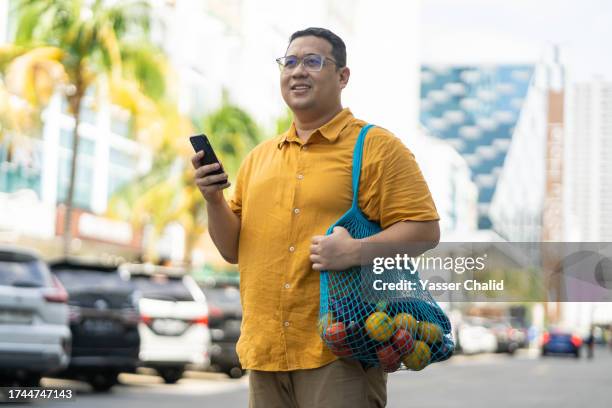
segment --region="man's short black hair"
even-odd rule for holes
[[[346,48],[345,44],[341,38],[328,29],[315,27],[310,27],[296,32],[291,35],[289,43],[300,37],[313,36],[324,39],[332,45],[332,55],[337,63],[337,67],[341,68],[346,66]]]

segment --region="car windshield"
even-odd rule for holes
[[[206,297],[209,302],[219,306],[234,306],[240,303],[240,293],[238,289],[234,287],[229,286],[224,288],[204,288],[204,292],[206,295]]]
[[[70,269],[65,270],[60,269],[53,271],[68,291],[76,291],[92,289],[109,290],[115,290],[121,288],[131,288],[131,283],[122,279],[117,272],[111,272],[90,270]]]
[[[7,286],[38,287],[50,286],[49,272],[41,261],[8,261],[0,259],[0,285]]]
[[[132,275],[132,279],[136,287],[144,298],[174,301],[194,301],[193,297],[181,278],[170,277],[160,274],[153,275]]]

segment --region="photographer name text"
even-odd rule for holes
[[[411,291],[418,290],[441,291],[504,291],[504,281],[490,280],[486,281],[468,280],[461,282],[433,282],[429,280],[422,280],[416,281],[402,280],[398,282],[385,282],[382,280],[374,280],[372,284],[375,291]]]

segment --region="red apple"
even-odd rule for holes
[[[352,352],[351,348],[345,345],[334,345],[329,347],[330,349],[336,356],[341,357],[351,357],[353,353]]]
[[[400,364],[400,354],[395,351],[391,345],[386,345],[377,348],[376,353],[382,368],[389,373],[398,369]]]
[[[392,337],[390,341],[391,343],[400,355],[404,355],[409,353],[413,351],[414,343],[412,337],[408,331],[404,329],[398,329]]]
[[[330,346],[332,345],[343,346],[345,341],[347,334],[344,323],[340,322],[336,322],[331,324],[325,329],[324,333],[324,337],[326,341]]]
[[[387,373],[391,373],[395,372],[400,369],[401,365],[401,361],[398,361],[395,365],[391,366],[383,366],[381,365],[382,370]]]

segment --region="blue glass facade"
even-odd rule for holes
[[[478,188],[478,229],[487,229],[491,228],[488,210],[503,163],[534,71],[534,66],[530,65],[445,66],[423,65],[421,69],[420,120],[433,136],[446,140],[465,158],[472,172],[472,177]]]

